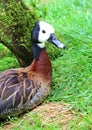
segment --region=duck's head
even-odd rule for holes
[[[42,21],[40,21],[36,23],[32,31],[32,40],[33,44],[34,44],[40,47],[40,48],[44,48],[45,46],[45,42],[47,41],[54,44],[55,45],[60,48],[65,48],[65,45],[62,43],[56,38],[54,33],[55,33],[54,29],[51,25],[46,22]]]

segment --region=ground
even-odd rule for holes
[[[61,125],[62,129],[62,130],[66,130],[66,125],[72,120],[73,116],[72,112],[71,111],[71,106],[68,104],[62,104],[58,102],[53,102],[55,103],[48,102],[50,103],[44,103],[41,105],[37,107],[30,112],[29,113],[33,114],[37,114],[42,124],[45,126],[46,124],[55,123],[59,125]],[[16,127],[16,122],[15,124],[11,124],[11,122],[8,122],[4,124],[2,128],[2,130],[10,130]],[[25,120],[27,119],[27,121],[29,117],[30,118],[30,116],[28,116],[28,114],[24,117],[24,121]],[[33,123],[35,122],[30,122],[30,127],[31,129],[31,125],[35,124]],[[20,117],[18,118],[23,118],[23,117],[24,116]],[[17,127],[19,128],[18,124]]]

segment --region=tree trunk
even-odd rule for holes
[[[22,66],[27,66],[31,63],[33,59],[33,55],[32,51],[27,52],[29,51],[24,47],[20,45],[21,46],[16,45],[16,44],[12,46],[10,46],[7,42],[0,40],[0,42],[8,48],[9,48],[11,52],[15,55],[21,67]],[[30,50],[32,50],[31,47]]]
[[[30,37],[31,35],[31,31],[33,27],[34,24],[38,19],[34,10],[30,10],[23,4],[21,0],[1,0],[0,3],[0,42],[4,45],[11,50],[18,60],[21,66],[25,66],[29,65],[32,61],[33,60],[33,56],[32,49],[30,41],[31,41]]]

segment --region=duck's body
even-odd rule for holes
[[[5,71],[0,74],[0,118],[2,118],[8,116],[22,113],[25,111],[33,109],[35,107],[43,101],[45,97],[49,94],[51,81],[52,75],[52,70],[51,63],[49,59],[48,55],[45,48],[41,43],[40,36],[38,40],[37,38],[37,43],[36,40],[34,38],[33,43],[33,45],[32,43],[34,55],[34,59],[31,65],[25,68],[12,69],[8,70]],[[38,32],[37,25],[39,23],[37,23],[33,30],[33,38],[34,36],[35,28],[36,28]],[[45,41],[49,39],[49,38],[45,40]],[[39,44],[38,42],[39,39]],[[60,48],[60,45],[59,46]]]

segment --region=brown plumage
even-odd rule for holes
[[[62,44],[60,44],[60,42],[53,36],[53,38],[51,34],[55,32],[53,32],[53,27],[47,23],[46,23],[42,21],[36,23],[32,32],[32,40],[33,44],[32,44],[34,55],[34,59],[31,65],[25,68],[12,69],[8,70],[5,71],[0,74],[0,118],[1,118],[12,115],[16,115],[24,112],[25,111],[33,109],[35,107],[39,104],[46,98],[49,93],[50,89],[52,75],[52,71],[51,62],[50,63],[49,57],[44,46],[43,47],[43,42],[45,42],[47,40],[57,45],[58,47],[62,48],[66,47]],[[49,36],[44,38],[42,36],[42,40],[45,39],[43,40],[45,41],[41,41],[41,32],[43,33],[48,32]],[[47,34],[43,34],[46,35],[48,35]],[[46,29],[45,27],[46,25]],[[43,30],[44,28],[44,32]]]

